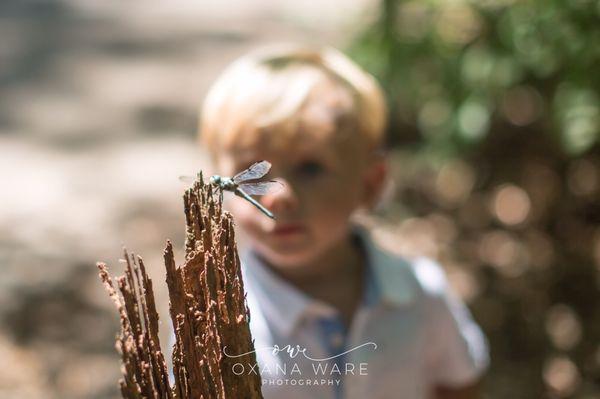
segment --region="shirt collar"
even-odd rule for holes
[[[244,253],[242,268],[249,287],[259,300],[262,312],[284,336],[289,336],[304,315],[309,313],[326,317],[336,313],[332,307],[311,298],[294,286],[283,279],[267,267],[262,259],[253,251],[249,250]]]
[[[317,316],[331,317],[337,313],[331,306],[310,297],[280,277],[266,266],[263,260],[253,251],[249,250],[244,253],[242,266],[244,277],[248,281],[247,285],[258,298],[263,313],[281,333],[288,337],[304,316],[309,314]],[[359,238],[366,253],[367,263],[366,277],[367,281],[366,295],[364,305],[373,306],[381,301],[387,306],[402,306],[410,304],[415,294],[415,280],[413,274],[409,270],[410,266],[405,260],[383,250],[374,243],[370,235],[365,229],[356,227],[352,230]]]
[[[410,263],[404,258],[389,252],[381,248],[372,238],[370,232],[361,227],[357,227],[354,231],[360,237],[365,249],[370,272],[372,273],[372,280],[376,288],[377,299],[390,306],[405,306],[411,304],[415,298],[417,291],[417,282],[411,269]]]

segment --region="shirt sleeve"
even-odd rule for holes
[[[426,357],[428,374],[432,385],[450,387],[458,387],[468,385],[475,382],[485,371],[489,365],[489,357],[487,341],[481,330],[472,317],[467,307],[452,291],[448,285],[444,271],[438,264],[427,259],[419,259],[415,264],[415,270],[419,281],[424,290],[427,322],[427,336],[430,341],[427,347],[429,351]]]

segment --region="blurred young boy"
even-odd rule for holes
[[[246,291],[258,365],[236,365],[235,374],[261,372],[264,398],[478,398],[478,382],[488,363],[486,341],[464,305],[450,293],[442,268],[427,259],[405,259],[379,249],[366,231],[350,222],[354,211],[374,206],[386,180],[386,163],[381,151],[387,111],[381,89],[372,77],[339,52],[331,48],[317,49],[289,46],[255,52],[234,62],[219,78],[210,90],[202,109],[200,139],[211,155],[216,173],[229,177],[262,159],[273,163],[269,176],[283,180],[283,190],[260,197],[260,202],[277,217],[271,220],[244,199],[232,198],[228,206],[245,235],[249,248],[242,257]]]

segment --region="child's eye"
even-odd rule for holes
[[[307,178],[317,177],[323,174],[326,170],[324,166],[319,161],[305,161],[300,163],[296,168],[296,172],[302,177],[309,177]]]

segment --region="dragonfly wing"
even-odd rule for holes
[[[232,179],[235,183],[239,183],[247,180],[251,180],[258,179],[262,177],[267,174],[271,167],[271,163],[265,160],[254,163],[245,170],[235,175]]]
[[[251,195],[263,195],[267,194],[274,193],[280,190],[284,187],[283,183],[278,181],[272,180],[272,181],[245,183],[240,184],[238,187],[248,194]]]

